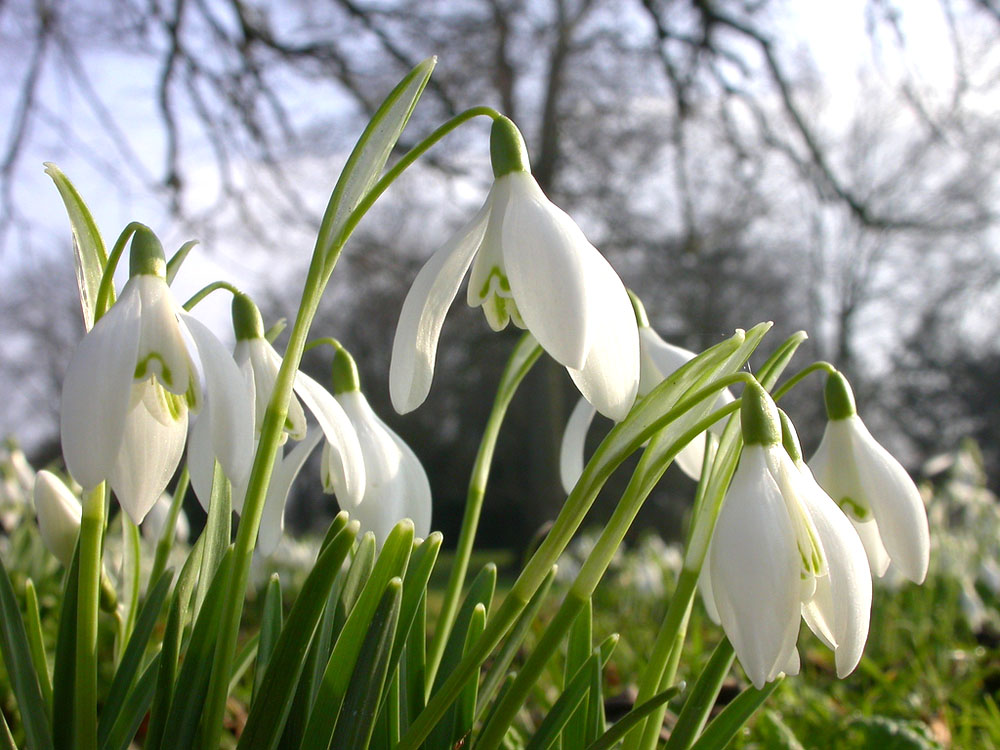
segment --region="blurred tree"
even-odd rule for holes
[[[480,102],[496,106],[518,122],[528,139],[534,174],[547,193],[575,216],[642,298],[661,333],[695,350],[766,317],[779,322],[778,336],[806,326],[818,336],[811,353],[834,359],[856,379],[859,395],[913,410],[920,397],[893,397],[892,362],[908,353],[929,306],[957,294],[969,305],[975,292],[954,280],[975,257],[979,271],[996,272],[997,258],[983,249],[993,225],[999,139],[986,103],[997,84],[997,8],[987,0],[940,3],[954,74],[945,88],[926,86],[914,64],[904,9],[890,0],[870,0],[865,16],[876,60],[857,111],[847,119],[830,107],[820,74],[790,30],[787,7],[767,0],[414,0],[251,3],[234,0],[122,0],[112,6],[54,0],[10,0],[0,5],[0,47],[11,69],[4,90],[13,114],[0,159],[0,236],[30,242],[29,198],[17,185],[30,144],[85,154],[116,190],[156,192],[188,229],[222,250],[237,247],[240,260],[255,257],[245,246],[282,249],[280,269],[268,260],[271,317],[289,314],[310,233],[318,224],[324,192],[364,118],[405,70],[434,52],[443,58],[401,144],[409,145],[443,118]],[[485,126],[458,133],[418,171],[391,191],[391,209],[375,210],[344,259],[315,330],[338,335],[356,354],[374,405],[429,464],[441,519],[461,505],[471,456],[511,337],[489,335],[478,314],[467,310],[446,325],[434,388],[427,406],[402,420],[389,413],[386,383],[392,331],[406,285],[455,221],[486,193]],[[558,440],[574,394],[562,370],[543,361],[515,402],[500,451],[507,474],[493,477],[497,499],[486,508],[496,541],[524,543],[527,530],[552,516],[562,499],[555,472]],[[914,416],[905,410],[891,415],[903,432]],[[328,365],[320,352],[308,364],[319,372]],[[922,360],[947,379],[947,363]]]

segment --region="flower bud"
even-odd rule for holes
[[[39,530],[46,548],[68,568],[71,563],[81,523],[82,509],[80,503],[63,481],[49,471],[42,470],[37,473],[34,488],[34,496]]]

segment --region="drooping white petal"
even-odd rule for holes
[[[415,533],[424,537],[430,532],[431,498],[430,486],[422,466],[412,450],[374,413],[361,391],[341,393],[337,397],[355,428],[364,458],[366,483],[364,497],[354,508],[347,508],[352,516],[360,521],[363,529],[373,531],[378,542],[382,543],[395,524],[403,518],[409,517],[414,521]]]
[[[190,391],[195,397],[195,403],[200,402],[200,388],[196,372],[178,323],[177,314],[180,309],[173,300],[165,280],[153,275],[142,274],[131,277],[122,293],[134,285],[141,301],[141,334],[135,366],[134,379],[138,382],[155,376],[168,391],[178,395],[184,395]]]
[[[33,495],[39,531],[46,548],[67,568],[71,564],[81,522],[82,512],[80,501],[69,489],[62,480],[50,472],[42,470],[35,476]]]
[[[684,446],[674,459],[675,462],[687,476],[693,479],[698,480],[701,476],[706,447],[704,432]]]
[[[146,514],[165,489],[181,458],[187,433],[187,407],[181,399],[175,398],[170,403],[171,395],[151,380],[132,386],[143,391],[141,401],[127,414],[120,450],[109,476],[110,484],[122,506],[136,525],[141,523]],[[175,415],[165,423],[162,419],[164,411]]]
[[[262,338],[238,341],[234,354],[234,359],[244,373],[244,377],[251,383],[255,401],[254,412],[255,417],[254,426],[255,434],[259,435],[270,399],[274,389],[277,375],[282,359],[267,340]],[[289,401],[284,430],[293,440],[301,440],[306,436],[307,428],[306,417],[297,397],[293,394]]]
[[[206,382],[208,413],[202,415],[208,417],[213,451],[227,477],[233,485],[245,483],[249,474],[253,455],[254,417],[254,396],[251,384],[241,372],[232,356],[207,327],[191,315],[182,312],[181,320],[196,345]]]
[[[745,449],[719,515],[711,546],[711,587],[722,624],[746,673],[757,688],[774,679],[787,665],[795,645],[800,619],[799,561],[794,534],[780,490],[768,471],[763,450],[760,446],[750,446]]]
[[[481,243],[472,263],[467,288],[467,302],[470,307],[481,306],[488,323],[495,332],[504,329],[510,320],[512,310],[516,311],[504,262],[502,235],[503,222],[511,192],[511,181],[501,179],[494,183],[486,202],[489,207],[489,214]],[[523,321],[517,313],[514,323],[523,326]]]
[[[365,462],[356,430],[342,407],[328,391],[306,374],[298,371],[295,378],[294,388],[304,404],[315,416],[325,436],[331,452],[333,483],[338,500],[349,508],[356,506],[364,496],[366,480]]]
[[[638,392],[639,397],[645,396],[657,386],[669,375],[695,357],[695,353],[685,349],[668,343],[650,326],[641,326],[638,331],[640,346],[640,382]]]
[[[865,549],[870,569],[873,574],[880,578],[884,576],[889,567],[891,560],[882,542],[877,523],[874,519],[864,522],[859,522],[849,516],[848,517],[859,536]]]
[[[283,534],[284,512],[291,487],[309,455],[323,436],[323,432],[318,429],[309,433],[304,440],[297,443],[287,455],[282,456],[279,448],[262,512],[256,550],[264,555],[269,555],[274,552]]]
[[[70,473],[85,489],[92,489],[107,477],[118,455],[130,402],[130,394],[140,335],[140,303],[137,290],[123,291],[119,299],[86,335],[73,353],[63,383],[60,411],[63,455]]]
[[[594,305],[604,301],[593,298],[605,290],[590,287],[589,256],[597,253],[574,221],[546,198],[530,173],[516,172],[497,179],[510,181],[510,197],[503,220],[502,231],[503,256],[512,294],[523,322],[551,356],[566,367],[578,370],[584,368],[592,344],[591,331],[598,322],[590,312]],[[626,295],[626,303],[635,330],[634,314]]]
[[[714,594],[712,587],[711,566],[711,542],[703,562],[698,581],[698,587],[707,613],[711,621],[718,625],[721,625],[721,621],[715,601]]]
[[[925,506],[915,483],[899,462],[872,437],[860,419],[855,416],[843,421],[850,422],[853,433],[854,458],[860,482],[873,510],[882,542],[891,560],[907,578],[918,584],[924,581],[928,569],[930,544],[928,523]]]
[[[634,403],[639,383],[639,341],[634,312],[623,283],[610,265],[595,248],[589,245],[589,252],[581,253],[586,265],[588,294],[584,316],[591,318],[589,351],[582,370],[569,369],[569,374],[583,395],[601,413],[616,421],[624,419]]]
[[[567,423],[564,433],[560,451],[560,475],[564,491],[569,495],[583,471],[585,446],[588,431],[596,412],[594,408],[585,398],[581,398],[574,408]]]
[[[214,467],[216,459],[212,443],[212,431],[208,413],[203,413],[193,422],[188,439],[187,456],[190,484],[204,510],[208,512],[213,484]]]
[[[483,238],[490,207],[489,198],[472,220],[451,237],[447,243],[434,253],[417,275],[404,301],[394,338],[390,367],[390,394],[394,409],[402,414],[413,410],[425,400],[431,385],[438,341],[445,316]]]
[[[853,525],[828,495],[815,482],[803,464],[801,468],[809,490],[803,500],[818,533],[827,559],[828,575],[817,578],[816,592],[811,600],[803,604],[803,616],[812,631],[829,647],[834,649],[838,676],[842,678],[854,670],[860,660],[868,635],[872,596],[871,574],[865,549]]]

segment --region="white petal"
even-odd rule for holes
[[[254,419],[254,397],[252,387],[228,351],[207,327],[191,315],[182,312],[181,319],[195,343],[205,376],[207,395],[208,416],[210,425],[213,451],[230,482],[234,484],[244,484],[248,478],[253,457]]]
[[[864,546],[871,571],[877,577],[882,578],[888,569],[891,561],[880,536],[878,526],[874,519],[861,523],[848,515]]]
[[[716,605],[724,628],[747,675],[758,689],[785,668],[795,644],[800,620],[799,563],[794,534],[780,490],[768,472],[761,446],[750,446],[745,449],[720,513],[712,540],[711,583]]]
[[[591,312],[596,302],[592,297],[600,291],[589,288],[588,256],[598,253],[572,219],[546,199],[529,173],[513,173],[499,179],[511,181],[511,196],[503,219],[502,232],[503,257],[512,294],[524,323],[551,356],[568,368],[579,369],[584,367],[592,344],[591,332],[598,322]],[[625,296],[634,330],[636,326],[631,304]]]
[[[39,531],[46,548],[67,568],[71,564],[81,522],[82,512],[80,501],[69,489],[61,479],[46,470],[41,470],[35,477],[33,494]]]
[[[355,429],[343,408],[332,395],[317,382],[302,372],[297,372],[294,388],[305,405],[317,419],[333,454],[334,461],[333,472],[335,489],[339,501],[352,507],[360,503],[365,491],[366,475],[364,459]]]
[[[656,387],[669,375],[695,357],[695,353],[685,349],[668,343],[650,326],[642,326],[638,331],[640,346],[640,376],[639,395],[644,396]]]
[[[243,362],[249,362],[255,399],[255,434],[259,435],[274,388],[278,371],[282,362],[282,358],[266,339],[258,338],[243,342],[238,342],[234,357],[246,372]],[[307,430],[306,417],[297,397],[293,394],[289,401],[284,429],[293,440],[301,440],[306,436]]]
[[[291,487],[309,455],[323,436],[322,430],[316,430],[297,443],[288,454],[282,457],[279,450],[272,473],[261,518],[258,534],[257,551],[264,555],[269,555],[274,552],[283,534],[284,512]]]
[[[592,319],[589,350],[584,367],[580,370],[568,369],[571,377],[583,395],[599,412],[616,421],[624,419],[634,403],[639,383],[639,347],[638,332],[631,303],[623,284],[608,262],[591,246],[590,253],[585,255],[589,279],[585,316]]]
[[[63,382],[60,411],[63,455],[70,473],[85,489],[92,489],[108,476],[118,454],[131,397],[131,389],[140,333],[139,315],[141,307],[137,293],[123,293],[120,298],[85,336],[74,351]]]
[[[803,616],[809,626],[826,645],[835,650],[838,677],[844,677],[854,669],[860,660],[868,636],[872,597],[871,574],[865,549],[851,522],[833,501],[811,478],[803,466],[804,477],[811,489],[804,498],[805,507],[810,514],[821,541],[827,559],[828,575],[818,578],[816,592],[812,600],[803,605]]]
[[[403,474],[402,479],[405,492],[405,500],[401,517],[412,519],[414,526],[414,533],[416,538],[426,539],[431,532],[432,514],[432,496],[429,481],[422,464],[410,448],[396,434],[392,433],[404,455],[404,459],[402,464]]]
[[[164,280],[156,276],[141,274],[130,279],[123,293],[134,285],[141,301],[141,333],[134,376],[136,382],[155,376],[167,390],[178,395],[184,395],[190,391],[195,397],[195,402],[200,401],[200,389],[196,372],[177,320],[177,314],[181,309],[173,300],[168,286]]]
[[[711,621],[718,625],[721,625],[721,621],[716,604],[712,587],[711,578],[711,542],[703,562],[698,581],[698,587],[707,613]]]
[[[906,470],[870,434],[860,419],[855,416],[846,420],[852,423],[854,431],[854,456],[861,485],[870,502],[883,544],[891,560],[907,578],[916,583],[922,583],[926,576],[929,560],[929,527],[925,508],[918,489]]]
[[[471,221],[459,230],[447,243],[434,253],[417,275],[404,301],[394,338],[390,369],[390,393],[393,406],[398,413],[406,413],[413,410],[425,400],[431,385],[438,341],[445,316],[481,242],[489,213],[490,202],[488,200]]]
[[[704,432],[689,442],[676,456],[674,461],[687,476],[695,480],[700,479],[703,465],[706,445]]]
[[[188,440],[187,456],[190,484],[203,509],[207,512],[210,504],[216,458],[212,443],[212,432],[208,413],[203,413],[193,422]]]
[[[581,398],[574,408],[567,423],[562,440],[560,452],[560,474],[564,491],[569,495],[583,471],[584,463],[585,444],[588,430],[597,411],[586,399]]]
[[[153,412],[164,409],[160,402],[171,396],[150,380],[132,387],[142,390],[142,399],[127,415],[120,452],[109,476],[110,484],[122,506],[136,525],[141,523],[146,514],[165,489],[181,458],[187,433],[187,410],[182,401],[176,400],[180,407],[175,419],[166,425],[153,416]]]
[[[797,649],[793,646],[790,655],[781,671],[788,676],[794,676],[800,673],[800,656]]]

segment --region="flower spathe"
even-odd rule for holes
[[[71,475],[88,491],[107,479],[122,505],[137,525],[161,494],[180,461],[187,432],[188,411],[198,411],[207,403],[204,415],[213,448],[227,475],[235,482],[244,481],[250,467],[252,440],[252,414],[248,407],[250,393],[232,357],[210,331],[175,302],[165,280],[162,248],[152,232],[143,227],[136,231],[132,244],[132,274],[116,303],[95,324],[75,349],[64,379],[60,412],[63,454]],[[199,361],[206,381],[203,390],[194,358]]]
[[[929,562],[930,539],[926,510],[918,489],[910,476],[894,457],[874,439],[856,412],[850,387],[839,372],[828,377],[826,393],[829,420],[820,444],[809,465],[817,481],[842,509],[854,525],[865,546],[872,571],[880,577],[884,575],[891,561],[905,577],[916,583],[922,583],[926,576]]]
[[[514,166],[501,166],[494,148],[495,181],[484,204],[475,217],[433,255],[418,274],[404,302],[394,340],[390,371],[390,392],[394,408],[400,413],[410,412],[424,401],[430,389],[438,342],[445,315],[471,266],[467,298],[469,305],[481,307],[492,329],[501,331],[510,321],[530,331],[552,357],[565,367],[584,396],[600,413],[620,421],[632,406],[639,380],[638,334],[625,286],[605,258],[591,245],[575,222],[547,199],[528,170],[520,135],[509,120],[495,120],[492,141],[517,141],[511,148],[522,150]]]
[[[864,549],[854,529],[832,501],[773,438],[755,439],[753,426],[747,431],[748,402],[745,390],[742,412],[746,445],[721,509],[699,582],[709,615],[722,625],[748,677],[758,689],[784,672],[792,675],[798,671],[798,655],[795,647],[801,617],[825,644],[834,649],[838,675],[844,677],[857,666],[867,637],[871,603],[871,581]],[[762,389],[748,386],[747,391],[770,411],[775,407]]]
[[[82,517],[82,508],[79,500],[59,477],[46,470],[41,470],[35,476],[33,495],[39,532],[46,547],[67,569],[71,564]]]

